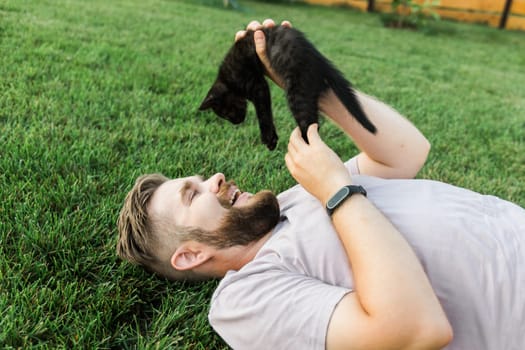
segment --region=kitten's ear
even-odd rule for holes
[[[222,82],[218,81],[216,81],[212,87],[210,89],[207,94],[207,95],[201,104],[199,108],[200,111],[205,110],[210,108],[219,100],[227,90],[227,88]]]

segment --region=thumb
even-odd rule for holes
[[[318,132],[318,125],[319,124],[315,123],[310,125],[309,126],[307,130],[307,137],[310,144],[313,142],[317,142],[321,140],[319,135]]]
[[[266,52],[266,44],[264,32],[260,30],[258,30],[254,32],[254,39],[256,51],[259,58],[263,63],[265,66],[269,66],[268,57],[267,59]]]

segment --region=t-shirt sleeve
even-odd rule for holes
[[[212,300],[209,315],[210,323],[217,333],[234,349],[325,349],[325,341],[329,322],[334,309],[344,295],[350,291],[345,288],[329,285],[313,278],[298,274],[279,270],[272,270],[247,276],[227,285],[223,288],[219,287]]]
[[[358,157],[357,155],[345,162],[346,169],[347,168],[351,175],[360,175],[360,173],[358,163]]]

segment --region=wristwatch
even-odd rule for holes
[[[329,216],[331,216],[337,207],[341,205],[343,202],[354,194],[358,193],[366,196],[367,194],[366,190],[362,186],[358,185],[348,185],[343,187],[329,199],[326,205],[326,209]]]

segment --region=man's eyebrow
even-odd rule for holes
[[[187,195],[188,191],[192,189],[193,186],[192,185],[191,181],[187,180],[183,183],[183,184],[180,190],[180,194],[182,203],[187,206],[189,205],[189,203]]]

